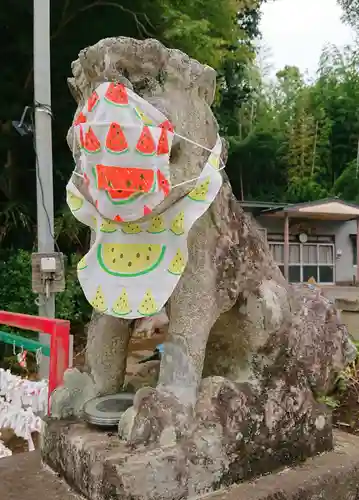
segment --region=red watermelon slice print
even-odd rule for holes
[[[157,149],[157,155],[164,155],[169,153],[169,148],[167,130],[164,128],[161,129],[161,134],[158,142]]]
[[[170,184],[169,182],[164,175],[159,169],[157,172],[157,177],[158,183],[160,190],[162,190],[165,196],[169,196],[168,195],[170,191]]]
[[[105,165],[98,164],[96,167],[96,176],[98,189],[111,192],[115,190],[118,191],[122,191],[130,193],[147,193],[152,191],[155,183],[155,177],[153,169],[144,169],[138,168],[105,166]]]
[[[132,193],[128,191],[110,189],[106,191],[106,193],[107,197],[112,204],[115,205],[122,205],[130,203],[137,199],[141,194],[142,193],[135,192],[137,193]],[[119,219],[118,222],[122,222]],[[113,219],[116,220],[118,219]]]
[[[170,132],[174,133],[174,128],[172,124],[169,120],[167,120],[163,122],[158,126]]]
[[[87,119],[83,112],[80,112],[80,113],[75,120],[73,124],[75,126],[77,126],[83,123],[86,123],[87,121]]]
[[[110,126],[107,136],[106,141],[106,150],[110,153],[119,155],[124,153],[128,151],[128,144],[126,138],[120,125],[114,122]]]
[[[101,145],[98,139],[93,131],[91,127],[90,126],[88,130],[85,134],[84,140],[83,143],[83,147],[87,153],[92,154],[98,153],[101,149]]]
[[[124,106],[128,105],[128,97],[126,87],[121,83],[117,83],[111,82],[109,85],[105,95],[105,100],[109,103],[116,106]]]
[[[96,91],[94,91],[90,97],[87,102],[87,106],[88,112],[92,112],[95,108],[97,105],[99,101],[99,97]]]
[[[148,215],[152,213],[152,209],[146,205],[144,205],[144,213],[143,211],[144,216]]]
[[[148,156],[154,155],[156,151],[156,145],[149,128],[148,126],[144,126],[140,137],[136,146],[136,151],[143,155]]]
[[[84,149],[84,136],[83,129],[80,123],[79,136],[80,148]]]
[[[84,175],[84,182],[86,186],[89,186],[90,182],[90,180],[87,174],[84,171],[83,177]]]

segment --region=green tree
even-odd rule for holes
[[[351,202],[357,199],[355,192],[357,169],[354,165],[358,154],[359,124],[359,56],[356,46],[340,50],[333,46],[329,46],[323,51],[316,79],[307,83],[297,68],[289,66],[278,72],[273,83],[268,84],[255,66],[250,71],[251,92],[241,106],[237,115],[239,122],[237,135],[231,138],[232,147],[230,152],[228,170],[238,197],[291,202],[307,201],[334,195],[339,195]]]
[[[246,62],[253,57],[252,40],[257,31],[260,1],[256,0],[175,0],[91,0],[53,0],[51,4],[51,38],[53,110],[54,114],[53,131],[55,208],[57,216],[56,228],[61,235],[61,245],[68,251],[86,244],[87,233],[70,221],[64,208],[65,184],[72,170],[72,159],[65,142],[66,132],[76,107],[66,85],[66,78],[70,72],[71,62],[82,48],[95,43],[102,38],[119,35],[140,38],[155,37],[170,47],[175,47],[183,50],[200,61],[211,65],[219,71],[221,84],[218,99],[218,116],[225,115],[226,104],[241,83],[241,71]],[[0,170],[2,181],[0,187],[0,246],[17,246],[31,249],[35,243],[36,187],[35,156],[31,137],[20,137],[12,127],[12,120],[19,120],[25,106],[33,102],[32,54],[33,50],[32,35],[33,16],[32,3],[21,0],[3,0],[0,16],[1,30],[0,39],[4,60],[8,61],[2,71],[2,105],[0,111]],[[244,88],[239,91],[240,100],[248,90]]]
[[[343,14],[343,20],[349,24],[355,29],[358,30],[359,28],[359,1],[357,0],[338,0],[338,4],[342,7],[344,13]]]

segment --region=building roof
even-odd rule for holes
[[[239,201],[239,205],[240,204],[242,208],[257,208],[266,209],[281,208],[287,206],[287,204],[283,203],[270,202],[258,201]]]
[[[328,198],[324,199],[305,203],[283,205],[279,208],[274,207],[261,211],[261,215],[284,218],[287,213],[290,218],[312,219],[333,220],[342,220],[344,221],[359,218],[359,205],[357,205],[343,201],[338,198]]]

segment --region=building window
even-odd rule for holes
[[[352,248],[353,261],[353,265],[357,265],[357,246],[356,235],[350,235],[351,244]]]
[[[293,283],[306,282],[313,277],[319,283],[334,283],[335,277],[334,248],[334,244],[306,243],[308,244],[293,243],[289,243],[289,281]],[[284,243],[280,242],[270,242],[270,246],[274,260],[284,274]]]

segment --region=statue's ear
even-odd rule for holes
[[[68,78],[67,81],[68,86],[71,94],[74,99],[78,105],[83,99],[83,96],[75,82],[75,78]]]
[[[214,101],[216,86],[216,71],[212,68],[206,65],[196,81],[198,88],[199,96],[205,100],[210,107]]]

